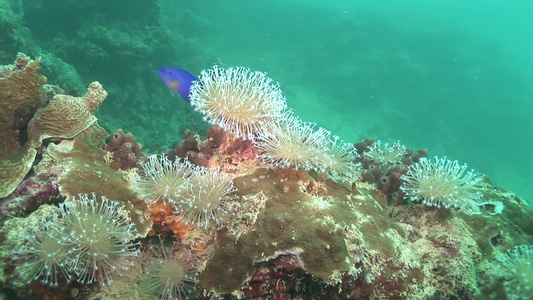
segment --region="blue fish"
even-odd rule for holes
[[[188,72],[180,68],[176,67],[165,67],[157,70],[159,76],[164,83],[172,90],[178,93],[185,101],[190,102],[189,95],[191,86],[193,82],[199,80]]]

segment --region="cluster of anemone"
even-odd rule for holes
[[[480,209],[478,201],[482,195],[479,186],[480,178],[473,169],[469,171],[466,164],[461,165],[456,161],[451,161],[445,158],[441,158],[435,157],[435,161],[425,158],[421,158],[419,162],[409,166],[407,173],[400,178],[404,181],[401,188],[406,195],[413,201],[420,201],[429,206],[450,208],[453,207],[461,209],[466,212],[476,212]]]
[[[206,168],[195,165],[187,161],[170,161],[166,155],[152,155],[147,162],[143,164],[143,170],[138,179],[134,181],[134,190],[150,204],[160,202],[172,205],[173,209],[185,224],[189,224],[206,229],[221,226],[231,215],[236,198],[236,189],[233,182],[229,176],[217,170],[211,171]]]
[[[333,179],[342,180],[355,181],[359,173],[359,165],[354,163],[357,154],[353,145],[344,142],[338,137],[333,135],[325,129],[320,127],[313,123],[304,122],[291,114],[287,114],[287,117],[275,123],[270,124],[264,128],[264,131],[260,138],[254,140],[254,146],[261,152],[260,156],[264,162],[277,167],[286,168],[291,168],[324,173],[328,173]]]
[[[353,162],[357,156],[356,152],[352,145],[343,142],[324,128],[319,128],[316,124],[305,122],[294,116],[288,107],[278,84],[276,84],[262,72],[254,72],[242,67],[223,69],[216,66],[212,69],[203,71],[198,79],[191,88],[190,97],[192,106],[203,115],[205,120],[240,138],[251,140],[261,153],[261,157],[264,162],[278,167],[301,169],[308,171],[323,172],[328,173],[333,179],[353,181],[358,175],[359,166]]]
[[[60,205],[60,212],[54,214],[48,219],[43,219],[38,229],[33,235],[26,237],[27,241],[22,249],[18,251],[17,257],[23,263],[16,269],[22,277],[29,281],[40,280],[46,285],[57,286],[62,275],[66,281],[75,280],[83,284],[89,284],[97,281],[103,284],[110,284],[114,275],[126,270],[133,265],[131,258],[138,256],[138,246],[134,241],[136,232],[130,219],[124,213],[125,207],[117,202],[108,200],[104,197],[89,196],[82,194],[76,197],[72,197]]]

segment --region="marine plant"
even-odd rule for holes
[[[215,66],[211,69],[202,71],[197,81],[193,83],[189,95],[191,104],[195,109],[204,115],[204,119],[211,124],[216,125],[238,137],[249,139],[257,135],[262,126],[274,121],[280,119],[287,107],[286,101],[278,85],[261,72],[254,72],[247,68],[241,67],[234,67],[226,69]]]
[[[451,161],[445,158],[436,157],[434,162],[424,157],[417,163],[410,165],[406,174],[400,178],[404,181],[401,187],[402,191],[413,201],[420,201],[429,206],[450,208],[451,207],[459,208],[467,212],[475,212],[479,210],[477,200],[482,196],[480,190],[477,185],[481,180],[473,170],[467,171],[467,164],[461,165],[456,161]]]

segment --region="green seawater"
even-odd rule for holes
[[[168,0],[164,14],[170,27],[214,52],[225,66],[245,66],[266,72],[281,85],[290,107],[304,120],[318,123],[348,141],[358,141],[368,136],[391,143],[397,140],[414,149],[427,149],[430,155],[446,156],[450,159],[466,163],[477,171],[489,176],[493,183],[514,192],[533,205],[533,193],[530,188],[532,167],[533,125],[531,118],[533,111],[533,19],[530,14],[533,9],[533,2],[521,1],[316,1],[227,1],[216,4],[177,4]],[[205,27],[186,29],[188,23],[181,20],[185,9],[206,23]],[[177,64],[188,59],[176,57]]]
[[[160,82],[154,69],[166,66],[179,66],[195,74],[216,64],[226,67],[241,66],[264,72],[280,84],[290,106],[303,120],[317,123],[349,142],[356,142],[368,137],[390,143],[397,140],[413,149],[427,149],[431,156],[444,156],[464,163],[490,177],[493,183],[514,192],[533,206],[533,193],[530,189],[533,141],[533,54],[533,1],[442,1],[359,1],[349,0],[327,1],[233,1],[130,1],[44,1],[10,1],[22,23],[32,34],[18,49],[43,58],[43,72],[50,82],[78,92],[91,81],[99,80],[110,94],[98,112],[99,123],[110,132],[120,128],[133,133],[148,152],[158,152],[177,144],[187,128],[204,134],[208,127],[191,107]],[[47,63],[52,59],[73,66],[76,71],[59,69],[58,63]]]

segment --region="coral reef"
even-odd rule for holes
[[[55,87],[38,88],[38,109],[21,122],[4,123],[2,134],[16,143],[9,159],[20,164],[25,149],[33,150],[29,174],[14,184],[14,192],[2,199],[0,242],[1,291],[11,292],[21,299],[166,299],[170,298],[227,299],[471,299],[501,295],[510,299],[519,295],[516,289],[528,289],[528,272],[514,273],[530,261],[533,242],[533,214],[521,199],[501,188],[492,186],[489,180],[454,163],[440,161],[428,167],[426,151],[412,151],[397,142],[389,146],[368,139],[354,145],[343,141],[324,128],[292,118],[268,122],[259,131],[251,130],[244,139],[221,127],[213,125],[205,138],[189,130],[177,149],[147,157],[132,135],[118,130],[111,136],[97,124],[93,113],[107,95],[98,83],[92,83],[84,97],[61,95]],[[475,201],[471,201],[469,209],[454,204],[432,207],[416,203],[426,177],[445,181],[434,186],[447,190],[475,187]],[[446,200],[456,200],[457,192],[446,193]],[[64,119],[57,117],[62,108],[69,110]],[[12,131],[10,125],[15,124],[22,131]],[[465,178],[475,183],[464,183]]]
[[[63,201],[65,197],[61,196],[59,190],[59,175],[65,171],[49,156],[44,156],[38,164],[34,165],[31,172],[26,177],[10,195],[0,200],[0,224],[7,217],[22,217],[34,211],[40,206],[44,204],[50,204]]]
[[[244,140],[227,134],[218,126],[212,126],[207,134],[205,139],[200,138],[200,136],[191,131],[186,132],[185,137],[175,150],[167,151],[168,157],[175,159],[176,157],[181,158],[185,158],[194,164],[208,168],[214,168],[223,167],[225,172],[230,173],[236,173],[243,169],[251,168],[259,162],[259,152],[257,148],[253,146],[251,141]]]
[[[147,208],[143,201],[139,200],[137,196],[133,191],[130,184],[129,179],[132,175],[124,171],[113,169],[106,157],[106,152],[98,147],[94,141],[100,141],[108,135],[102,129],[96,128],[92,128],[92,132],[79,134],[74,140],[64,140],[58,144],[50,144],[46,150],[46,155],[49,155],[61,165],[64,171],[59,177],[61,195],[73,197],[79,194],[88,194],[95,193],[99,196],[105,197],[114,201],[121,203],[126,206],[130,218],[134,224],[138,236],[145,236],[150,229],[152,225],[151,221],[147,218]]]
[[[96,123],[97,119],[93,114],[96,108],[98,108],[107,96],[107,93],[99,82],[94,82],[89,85],[85,94],[81,97],[74,97],[67,95],[56,94],[49,104],[38,111],[28,125],[28,131],[32,147],[39,147],[44,139],[52,138],[67,139],[73,138]]]
[[[361,181],[375,185],[386,195],[388,203],[395,204],[405,204],[405,193],[400,189],[403,182],[401,177],[405,175],[412,164],[419,162],[420,158],[428,157],[425,150],[414,151],[396,142],[390,146],[386,145],[382,147],[381,142],[370,138],[364,140],[354,144],[354,146],[358,154],[356,162],[360,164],[362,168],[361,173]]]
[[[21,6],[22,8],[22,1],[18,0],[0,0],[0,43],[2,46],[0,50],[0,64],[9,62],[24,46],[26,37],[27,37],[29,30],[21,24],[23,16]]]
[[[99,1],[52,1],[33,0],[29,2],[23,2],[18,9],[24,16],[24,24],[32,36],[25,41],[33,46],[18,51],[24,51],[43,58],[43,70],[50,82],[60,86],[70,95],[77,96],[82,95],[85,83],[94,78],[105,83],[106,90],[113,93],[115,101],[109,101],[102,106],[98,115],[101,124],[106,124],[106,131],[113,132],[120,128],[127,132],[132,132],[148,151],[152,152],[163,149],[176,138],[176,133],[189,128],[204,133],[209,129],[201,121],[201,117],[188,108],[188,104],[168,98],[168,93],[161,85],[154,70],[161,67],[178,63],[181,67],[197,72],[206,62],[215,62],[217,58],[198,45],[195,37],[187,37],[183,31],[177,32],[166,26],[161,20],[161,11],[168,9],[156,1],[135,0],[131,1],[120,0],[110,3]],[[63,18],[57,18],[57,7],[61,7]],[[199,21],[189,24],[193,29]],[[167,126],[170,130],[163,131],[159,129]],[[151,118],[150,115],[157,115],[161,118]],[[189,124],[184,128],[179,127],[184,123]]]

